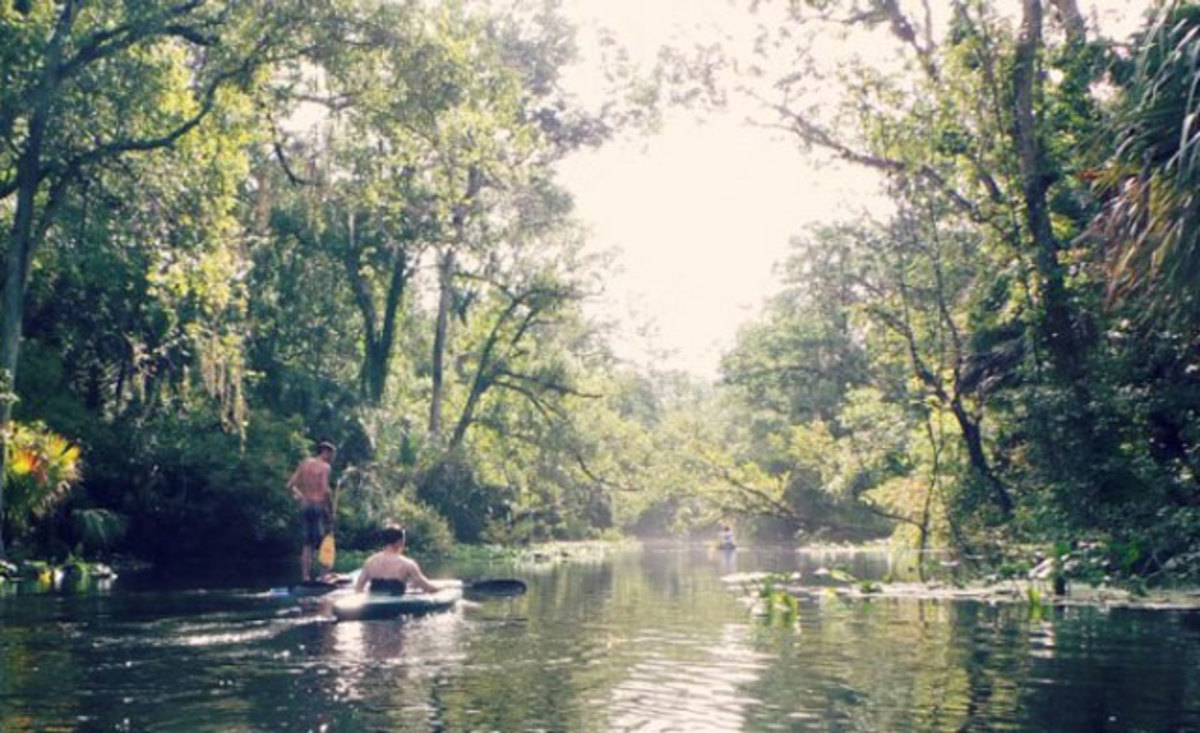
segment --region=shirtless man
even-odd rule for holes
[[[399,595],[403,594],[409,585],[430,593],[436,592],[441,589],[429,581],[423,574],[418,564],[413,560],[403,555],[406,544],[406,530],[398,525],[389,525],[382,532],[383,549],[367,559],[359,573],[355,586],[355,592],[362,592],[369,582],[371,591]]]
[[[304,537],[301,555],[302,580],[307,581],[312,579],[313,554],[329,530],[332,517],[332,493],[329,481],[330,467],[335,451],[334,445],[323,441],[317,447],[316,455],[302,460],[287,483],[287,487],[300,503]]]

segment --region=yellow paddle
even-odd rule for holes
[[[333,497],[329,532],[324,537],[318,549],[317,558],[319,563],[327,569],[327,571],[332,572],[336,557],[336,544],[334,534],[334,526],[336,522],[337,499],[340,492],[340,480],[333,492]]]
[[[320,545],[318,551],[318,562],[328,570],[332,570],[336,557],[336,543],[332,531],[325,536]]]

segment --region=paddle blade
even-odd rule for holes
[[[484,594],[496,596],[512,596],[525,594],[527,587],[526,582],[515,579],[491,579],[471,582],[463,585],[467,591],[474,594]]]
[[[320,545],[318,551],[318,562],[326,568],[332,568],[336,558],[336,546],[334,537],[331,532],[325,536]]]

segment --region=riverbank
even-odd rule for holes
[[[48,591],[66,588],[86,588],[110,583],[119,575],[110,564],[73,558],[59,563],[37,560],[29,560],[18,563],[0,561],[0,591],[20,587]]]
[[[115,556],[102,561],[71,558],[64,561],[25,560],[18,563],[0,562],[0,593],[29,595],[86,593],[112,590],[114,581],[121,577],[139,586],[159,584],[175,588],[224,588],[249,583],[274,584],[287,583],[297,568],[294,557],[261,558],[251,567],[245,564],[230,568],[218,558],[196,559],[188,564],[156,565],[124,556]],[[565,563],[590,564],[602,562],[618,553],[636,551],[642,546],[634,540],[613,539],[609,540],[560,541],[521,546],[459,544],[442,553],[414,553],[414,557],[432,572],[448,567],[471,569],[474,573],[482,573],[495,566],[530,574]],[[349,573],[358,569],[374,550],[346,550],[338,550],[333,570],[339,573]]]

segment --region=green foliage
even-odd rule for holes
[[[392,515],[405,526],[409,534],[408,544],[414,552],[428,556],[445,555],[451,548],[454,538],[450,525],[444,517],[429,507],[402,494],[393,501]]]
[[[1199,47],[1200,9],[1188,3],[1168,2],[1158,9],[1148,28],[1137,39],[1138,54],[1125,85],[1123,104],[1114,125],[1118,143],[1111,168],[1105,175],[1114,195],[1103,218],[1104,235],[1116,252],[1112,267],[1111,291],[1121,294],[1151,291],[1178,302],[1194,319],[1197,303],[1190,291],[1200,270],[1200,206],[1194,193],[1200,180],[1200,131],[1196,123],[1200,102],[1194,91]]]
[[[764,616],[769,624],[793,628],[799,624],[799,601],[787,588],[787,583],[790,579],[787,575],[773,574],[767,576],[763,581],[757,592],[759,600],[765,612]]]
[[[859,593],[866,595],[882,593],[883,589],[881,584],[878,581],[865,580],[858,582],[858,589]]]
[[[783,65],[809,72],[746,82],[802,145],[880,172],[895,209],[888,215],[813,229],[784,264],[785,285],[723,363],[728,429],[714,429],[706,463],[716,467],[720,511],[783,518],[808,532],[801,518],[821,526],[854,521],[853,507],[864,508],[893,523],[895,541],[917,549],[950,545],[977,555],[1016,540],[1099,536],[1111,555],[1105,561],[1071,550],[1062,582],[1081,573],[1178,574],[1194,560],[1195,529],[1182,519],[1198,501],[1195,360],[1200,350],[1189,291],[1192,193],[1195,7],[1168,2],[1132,42],[1132,62],[1114,56],[1111,43],[1070,22],[1061,38],[1053,25],[1015,24],[986,2],[956,4],[948,35],[898,6],[876,16],[835,1],[855,24],[874,29],[908,61],[889,65],[867,61],[851,50],[795,42],[819,38],[828,21],[797,13],[758,47],[755,69],[770,68],[771,44],[789,54]],[[819,495],[847,502],[836,514],[817,508]],[[1014,577],[1029,569],[1016,560],[1003,573]],[[1029,60],[1039,58],[1047,73],[1032,74]],[[1171,541],[1164,528],[1182,520]]]
[[[251,549],[270,555],[280,555],[295,544],[297,519],[294,501],[283,485],[301,454],[297,423],[258,412],[250,413],[244,439],[223,430],[214,411],[198,410],[180,415],[164,415],[143,422],[108,426],[89,441],[90,478],[87,488],[92,501],[129,518],[127,548],[174,563],[244,553]]]
[[[1003,580],[1009,580],[1026,578],[1032,566],[1028,561],[1023,559],[1014,561],[1006,561],[1000,564],[997,568],[997,576]]]
[[[1031,618],[1040,619],[1045,613],[1049,606],[1047,599],[1045,599],[1041,590],[1034,585],[1030,584],[1026,589],[1026,601]]]
[[[858,583],[859,581],[853,574],[846,570],[838,568],[832,568],[829,573],[829,577],[838,582],[850,584]]]
[[[378,533],[387,523],[399,523],[408,530],[408,545],[416,553],[428,556],[446,554],[453,545],[454,536],[447,519],[430,506],[418,500],[406,473],[388,465],[373,463],[359,466],[348,466],[342,472],[337,484],[337,518],[336,531],[339,538],[339,546],[370,552],[378,548]]]
[[[34,523],[45,519],[67,499],[69,493],[82,476],[82,464],[79,447],[40,424],[26,424],[14,423],[8,437],[9,455],[4,474],[5,500],[3,521],[8,536],[20,536],[28,532]]]
[[[1132,42],[1133,60],[1116,58],[1106,40],[1047,32],[1034,39],[988,3],[956,3],[948,32],[837,0],[819,3],[821,15],[791,14],[759,52],[788,51],[776,68],[812,70],[771,80],[764,100],[805,147],[873,168],[886,180],[892,211],[806,231],[780,268],[784,284],[723,360],[721,385],[620,368],[581,300],[603,284],[553,167],[568,152],[603,141],[638,110],[587,112],[559,87],[574,50],[569,26],[542,4],[341,2],[254,2],[234,5],[97,2],[72,17],[50,2],[0,8],[0,218],[10,252],[29,257],[21,358],[12,365],[17,418],[73,437],[78,451],[48,432],[13,434],[4,527],[64,551],[129,548],[162,558],[295,552],[295,507],[281,484],[316,438],[338,442],[339,532],[347,546],[368,549],[382,521],[408,522],[416,551],[441,552],[454,540],[522,543],[590,538],[619,529],[648,534],[704,532],[727,520],[777,539],[892,537],[916,551],[943,545],[999,557],[1002,543],[1091,536],[1102,550],[1058,549],[1065,579],[1107,573],[1159,577],[1199,567],[1200,425],[1200,331],[1193,313],[1196,260],[1195,7],[1169,2]],[[849,47],[811,64],[826,17],[846,17],[897,44],[896,64],[873,64]],[[55,54],[64,54],[58,79],[43,76]],[[89,469],[72,493],[79,462]]]
[[[559,89],[559,72],[574,55],[570,27],[541,3],[515,3],[502,12],[480,3],[402,4],[351,1],[328,4],[250,3],[222,10],[206,4],[98,3],[81,13],[59,15],[48,3],[0,15],[7,43],[0,53],[0,222],[7,232],[31,204],[40,227],[30,237],[31,269],[24,345],[16,382],[21,418],[40,419],[80,437],[90,468],[70,521],[47,529],[48,543],[130,549],[164,559],[203,558],[241,548],[269,554],[295,551],[294,508],[281,483],[314,439],[331,439],[341,446],[335,475],[373,474],[338,510],[347,538],[367,546],[372,526],[399,513],[414,525],[414,546],[445,549],[448,519],[460,539],[479,539],[486,530],[535,537],[588,537],[613,525],[611,488],[587,474],[624,427],[599,416],[595,435],[568,405],[588,381],[609,380],[610,359],[578,304],[594,273],[550,164],[572,149],[601,142],[614,131],[608,120],[579,108]],[[46,172],[32,198],[21,197],[17,159],[28,144]],[[70,73],[39,87],[39,74],[64,38]],[[427,293],[442,290],[445,320],[425,309]],[[449,266],[436,282],[425,276],[432,253]],[[41,137],[27,134],[40,108],[49,114]],[[436,401],[447,419],[424,426]],[[296,128],[302,120],[314,121],[312,136]]]
[[[470,465],[461,459],[452,457],[425,473],[417,490],[417,498],[447,518],[454,530],[455,538],[461,541],[472,542],[483,540],[485,530],[493,520],[506,514],[508,507],[504,493],[499,488],[481,485],[477,480]]]
[[[114,548],[124,537],[128,528],[128,519],[110,510],[102,509],[76,509],[72,511],[71,518],[73,533],[81,547],[90,550],[108,551]]]

